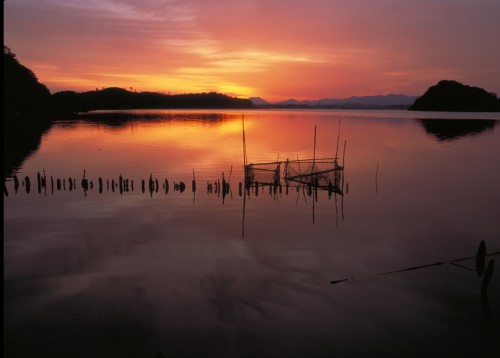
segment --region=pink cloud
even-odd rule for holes
[[[98,1],[20,0],[5,3],[5,43],[52,91],[66,89],[85,90],[97,87],[117,85],[145,90],[183,92],[205,88],[247,96],[257,95],[274,100],[290,98],[318,98],[403,92],[409,94],[420,94],[429,86],[444,78],[454,79],[500,93],[500,75],[497,69],[500,55],[497,39],[500,29],[496,16],[500,11],[500,3],[493,1],[470,2],[445,0],[438,2],[433,1],[385,0],[375,2],[366,0],[338,1],[327,0],[301,1],[180,1]]]

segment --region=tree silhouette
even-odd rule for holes
[[[413,105],[408,110],[429,111],[453,111],[476,112],[500,111],[500,99],[497,98],[495,93],[491,93],[481,88],[468,86],[455,81],[443,80],[437,84],[429,88],[421,97],[417,98]]]
[[[4,45],[4,115],[6,119],[17,117],[26,117],[35,115],[40,116],[46,114],[50,109],[50,100],[51,96],[50,92],[46,86],[40,83],[35,75],[31,70],[19,63],[15,55],[8,47]]]

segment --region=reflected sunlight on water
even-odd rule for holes
[[[344,195],[285,186],[252,188],[248,197],[238,188],[243,179],[242,113],[230,111],[152,111],[102,112],[85,115],[85,122],[58,122],[43,136],[40,148],[24,161],[16,174],[21,183],[16,194],[12,176],[6,179],[4,199],[4,319],[6,350],[12,356],[26,355],[123,356],[197,356],[215,352],[220,357],[249,356],[358,356],[371,355],[430,356],[434,355],[477,356],[498,350],[500,283],[496,270],[489,288],[487,306],[480,299],[481,278],[474,272],[474,258],[479,242],[485,240],[488,255],[500,251],[498,214],[500,210],[500,133],[491,117],[478,126],[457,128],[451,121],[430,127],[417,118],[435,115],[400,111],[269,111],[244,112],[248,159],[251,163],[314,157],[314,130],[317,126],[316,158],[335,156],[346,144]],[[222,181],[222,174],[230,183],[230,192],[208,191],[208,185]],[[134,190],[119,190],[119,176],[134,182]],[[46,173],[47,187],[38,192],[37,173]],[[84,192],[81,182],[83,171],[93,187]],[[380,276],[376,274],[427,265],[432,266]],[[29,194],[23,181],[26,175],[32,180]],[[187,185],[183,193],[173,187],[182,181]],[[464,269],[449,263],[460,258],[469,258],[460,262]],[[65,188],[57,189],[57,179],[64,180]],[[70,176],[77,185],[69,191]],[[192,188],[193,170],[196,180],[196,192]],[[99,192],[99,178],[103,179],[103,191]],[[333,286],[330,281],[349,279]],[[149,189],[150,175],[155,186]]]

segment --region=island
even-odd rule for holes
[[[465,85],[456,81],[448,80],[442,80],[435,85],[430,87],[422,96],[417,98],[414,103],[409,109],[413,111],[436,111],[459,112],[496,112],[500,111],[500,101],[495,93],[489,92],[481,88]]]

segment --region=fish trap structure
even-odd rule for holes
[[[281,178],[281,168],[282,162],[270,162],[266,163],[251,163],[244,166],[245,174],[245,182],[247,186],[251,185],[253,183],[257,183],[261,185],[271,185],[276,186],[280,184]]]
[[[318,189],[328,190],[330,193],[334,192],[343,195],[343,179],[346,141],[344,144],[344,152],[341,166],[339,163],[339,158],[337,157],[340,134],[340,121],[339,124],[339,131],[337,142],[336,157],[316,158],[316,125],[314,129],[314,150],[312,159],[302,159],[281,161],[257,163],[248,163],[247,156],[244,115],[242,119],[243,129],[243,149],[244,165],[245,187],[249,188],[253,186],[280,186],[282,178],[287,186],[300,185],[304,185]],[[283,174],[280,169],[283,168]]]
[[[317,159],[287,160],[284,164],[284,172],[283,177],[286,182],[299,183],[299,184],[312,185],[320,189],[330,189],[334,188],[340,191],[343,175],[343,167],[338,164],[337,158],[321,158]]]

